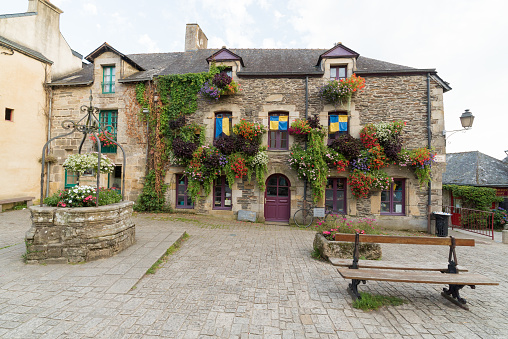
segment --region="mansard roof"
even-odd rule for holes
[[[477,151],[472,152],[448,153],[446,156],[446,171],[443,175],[442,184],[468,185],[473,186],[508,187],[508,172],[507,163]]]
[[[162,75],[208,72],[210,63],[213,59],[217,61],[238,60],[242,63],[242,67],[237,73],[237,77],[291,77],[310,76],[321,77],[324,73],[320,65],[315,62],[323,58],[350,57],[356,58],[357,74],[362,76],[375,75],[421,74],[430,73],[435,76],[434,79],[442,84],[445,91],[450,89],[444,81],[437,77],[435,69],[419,69],[364,57],[341,44],[330,49],[201,49],[183,52],[135,54],[124,55],[114,49],[109,45],[105,43],[89,55],[85,59],[91,62],[102,53],[106,51],[112,51],[139,67],[140,71],[128,77],[119,80],[119,82],[133,82],[146,81]],[[79,72],[79,77],[65,81],[65,85],[71,85],[75,81],[82,84],[87,71]],[[52,83],[58,85],[69,76],[56,80]],[[90,82],[94,74],[90,74]]]

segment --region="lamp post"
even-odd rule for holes
[[[463,128],[458,130],[453,130],[449,131],[443,130],[443,135],[446,139],[457,132],[463,132],[472,128],[473,122],[475,117],[474,116],[469,110],[470,109],[466,109],[465,111],[460,117],[461,124]],[[448,135],[446,134],[450,132],[452,132]]]

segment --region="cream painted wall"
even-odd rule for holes
[[[57,78],[63,75],[80,70],[82,66],[81,59],[73,55],[71,49],[60,32],[59,21],[59,17],[62,11],[52,4],[44,0],[29,0],[28,12],[36,12],[36,15],[18,17],[4,18],[0,18],[0,35],[10,40],[41,53],[47,58],[54,62],[52,69],[52,74],[53,78]]]
[[[13,55],[0,54],[0,65],[8,65],[8,67],[0,67],[0,158],[2,162],[0,181],[0,199],[28,196],[40,197],[40,174],[41,166],[38,160],[42,153],[42,148],[46,140],[46,118],[44,113],[46,106],[46,97],[43,85],[45,78],[46,67],[49,73],[50,66],[15,51]],[[5,121],[5,108],[13,109],[12,121]]]

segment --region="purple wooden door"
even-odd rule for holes
[[[266,185],[264,215],[266,221],[278,221],[285,222],[289,221],[290,215],[290,182],[283,174],[274,174],[267,179]]]

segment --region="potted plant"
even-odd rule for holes
[[[354,93],[361,89],[365,88],[365,79],[357,76],[354,74],[349,78],[338,80],[332,80],[322,87],[321,86],[320,93],[321,97],[327,101],[336,105],[341,104],[348,101]]]

